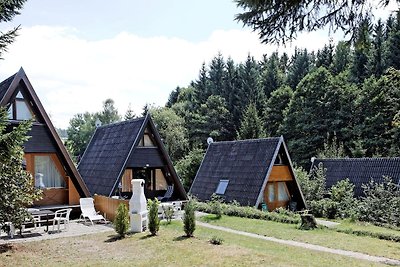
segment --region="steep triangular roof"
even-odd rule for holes
[[[186,198],[186,194],[182,185],[175,171],[169,156],[166,151],[149,113],[145,117],[102,126],[97,128],[90,141],[78,166],[78,168],[88,187],[91,193],[111,196],[118,184],[122,176],[134,149],[139,143],[140,137],[143,136],[146,127],[150,127],[158,147],[168,166],[177,191]]]
[[[329,188],[339,181],[347,178],[355,185],[354,192],[357,197],[365,195],[363,193],[362,184],[367,184],[371,179],[379,183],[383,181],[383,176],[391,177],[395,183],[400,185],[400,157],[396,157],[392,158],[344,158],[322,159],[314,159],[312,164],[311,171],[322,162],[324,168],[326,168],[326,186]]]
[[[262,200],[265,187],[268,181],[268,178],[280,149],[283,147],[291,165],[290,159],[284,142],[283,137],[271,137],[273,138],[232,141],[216,142],[210,144],[191,187],[190,193],[203,201],[210,199],[211,195],[215,192],[220,180],[230,180],[224,195],[225,202],[238,201],[241,205],[254,206],[258,206]],[[301,198],[303,198],[300,191]]]
[[[64,166],[69,174],[71,174],[71,179],[81,196],[89,196],[89,192],[87,188],[69,155],[44,108],[40,101],[29,80],[22,67],[18,72],[1,83],[0,84],[0,106],[5,107],[11,102],[17,93],[17,90],[24,90],[24,92],[28,97],[31,104],[35,110],[36,115],[38,115],[40,120],[48,130],[51,139],[60,153],[59,154],[61,160],[64,164]]]

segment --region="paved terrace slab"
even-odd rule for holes
[[[65,230],[63,223],[60,227],[61,232],[57,232],[57,224],[55,227],[55,231],[53,231],[53,226],[49,224],[49,233],[45,232],[46,226],[38,227],[36,229],[32,228],[27,228],[23,233],[23,238],[19,234],[19,230],[16,230],[16,234],[13,239],[12,239],[3,232],[1,232],[0,237],[0,244],[13,243],[17,243],[37,241],[60,238],[79,236],[103,232],[114,231],[111,223],[105,224],[99,224],[99,223],[92,225],[89,223],[78,222],[77,220],[73,220],[75,221],[70,221],[68,230]]]

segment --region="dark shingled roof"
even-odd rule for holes
[[[362,184],[366,184],[372,179],[376,182],[383,182],[383,176],[388,176],[392,178],[395,183],[400,184],[400,158],[343,158],[341,159],[315,159],[313,165],[317,167],[319,163],[322,163],[324,168],[326,168],[326,184],[328,188],[335,184],[339,181],[348,178],[355,186],[355,195],[358,197],[363,195]]]
[[[97,128],[79,164],[78,169],[82,176],[91,194],[99,194],[108,196],[112,190],[116,181],[116,180],[124,166],[136,139],[145,120],[145,117],[132,120],[103,126]]]
[[[210,199],[211,195],[215,192],[220,180],[230,180],[225,192],[224,197],[225,201],[229,202],[234,200],[238,201],[241,205],[255,206],[270,166],[279,148],[281,138],[276,137],[274,138],[234,141],[218,142],[210,144],[190,190],[190,193],[194,195],[202,201]]]
[[[0,101],[1,101],[8,90],[10,86],[16,75],[17,74],[15,74],[11,76],[5,80],[0,83]]]

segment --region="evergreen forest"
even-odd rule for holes
[[[196,78],[186,87],[177,87],[170,94],[165,107],[156,107],[146,104],[142,116],[150,111],[173,161],[186,188],[189,189],[207,146],[207,138],[212,137],[214,141],[260,138],[283,135],[288,146],[293,161],[296,165],[308,169],[312,156],[329,157],[385,157],[400,156],[400,13],[385,20],[374,23],[367,19],[363,20],[352,42],[341,41],[335,44],[331,41],[318,51],[296,48],[291,56],[276,52],[266,55],[258,62],[250,53],[244,62],[237,62],[219,52],[209,63],[203,63]],[[94,130],[94,114],[77,114],[70,122],[67,145],[76,156],[80,155]],[[105,110],[97,115],[104,117],[109,111],[110,122],[122,119],[113,107],[105,104]],[[75,147],[76,134],[83,135],[82,130],[89,120],[92,125],[79,145]],[[129,110],[124,119],[130,119],[136,116]]]

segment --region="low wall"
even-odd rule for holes
[[[126,205],[129,210],[129,201],[127,200],[123,200],[110,198],[105,196],[98,195],[94,195],[94,199],[95,209],[101,213],[107,220],[114,221],[116,214],[117,209],[120,203],[122,203]]]

